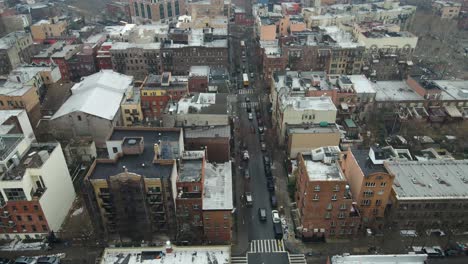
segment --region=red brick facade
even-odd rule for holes
[[[1,225],[2,223],[2,228],[0,228],[0,233],[39,233],[48,233],[49,229],[48,224],[41,207],[37,199],[32,201],[8,201],[2,209],[0,220]]]

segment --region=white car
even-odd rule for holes
[[[248,113],[248,118],[249,120],[253,120],[253,114],[252,113]]]
[[[279,214],[280,213],[276,210],[272,210],[272,219],[273,223],[280,223],[281,221]]]

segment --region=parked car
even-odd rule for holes
[[[259,219],[262,221],[266,221],[266,209],[264,208],[260,208],[258,209]]]
[[[36,262],[35,259],[36,258],[28,257],[20,257],[15,260],[14,264],[32,264]]]
[[[264,142],[265,140],[265,135],[264,134],[260,134],[260,142]]]
[[[267,166],[268,165],[269,167],[270,163],[270,157],[269,157],[266,155],[263,156],[264,165]]]
[[[281,221],[279,214],[280,213],[276,210],[272,210],[272,219],[273,223],[280,223]]]
[[[60,263],[60,258],[56,257],[42,257],[38,258],[38,259],[36,263],[39,264],[60,264],[61,262]]]
[[[274,183],[272,180],[268,180],[267,183],[267,187],[270,192],[274,192],[275,188]]]
[[[245,168],[244,171],[244,178],[246,179],[250,179],[249,169],[247,168]]]
[[[279,240],[283,238],[283,231],[281,223],[274,223],[273,226],[274,231],[275,239]]]
[[[247,150],[246,149],[243,153],[243,160],[249,160],[250,156],[249,158],[249,154]]]
[[[253,114],[252,113],[248,113],[248,118],[249,120],[253,120]]]
[[[246,108],[248,113],[251,113],[251,107],[250,103],[246,103]]]
[[[261,149],[264,153],[266,150],[266,143],[265,142],[261,142]]]
[[[250,102],[250,98],[246,96],[245,98],[245,102],[249,103]]]
[[[445,236],[445,232],[441,231],[443,230],[437,229],[428,229],[430,230],[426,230],[426,233],[429,237],[430,235],[441,236]]]
[[[260,134],[264,133],[264,127],[263,126],[259,126],[258,129],[258,130]]]
[[[277,199],[275,195],[273,193],[270,197],[270,200],[272,208],[276,208],[277,206]]]
[[[443,250],[439,247],[437,246],[433,246],[435,247],[425,247],[423,248],[423,252],[428,255],[429,258],[441,258],[445,257]]]
[[[247,207],[251,207],[253,205],[253,201],[252,194],[249,192],[245,192],[245,199],[246,205]]]

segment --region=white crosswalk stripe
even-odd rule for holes
[[[283,240],[278,240],[272,239],[270,240],[252,240],[250,243],[249,252],[254,253],[260,253],[279,252],[286,252],[284,245]]]
[[[240,89],[238,92],[238,94],[253,94],[254,92],[254,90],[252,89]]]
[[[241,257],[231,257],[231,262],[229,263],[236,264],[247,264],[247,257],[245,256]]]
[[[255,107],[259,105],[259,103],[257,102],[249,102],[249,103],[251,107]],[[241,104],[241,108],[246,108],[247,106],[247,102],[242,102]]]
[[[305,264],[307,263],[305,258],[304,254],[289,254],[289,262],[292,264]]]

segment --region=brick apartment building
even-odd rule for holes
[[[176,102],[181,98],[185,96],[188,92],[187,88],[188,80],[188,76],[174,76],[169,72],[163,72],[162,75],[148,75],[142,84],[140,88],[141,105],[144,117],[150,120],[157,120],[163,115],[168,103],[172,102]]]
[[[111,57],[113,70],[128,75],[132,75],[138,80],[142,80],[149,74],[159,74],[161,71],[160,43],[153,43],[139,44],[124,42],[115,42],[109,50]]]
[[[303,239],[312,240],[323,240],[333,237],[348,237],[356,235],[360,224],[360,216],[358,210],[353,203],[353,198],[344,174],[339,165],[341,150],[337,147],[323,147],[314,150],[310,153],[303,153],[298,154],[297,161],[298,166],[297,170],[296,189],[296,201],[299,213]]]
[[[184,135],[185,145],[187,150],[195,150],[206,149],[206,157],[209,162],[223,163],[230,160],[230,154],[231,130],[230,126],[227,125],[223,126],[215,126],[187,127],[184,131]]]

